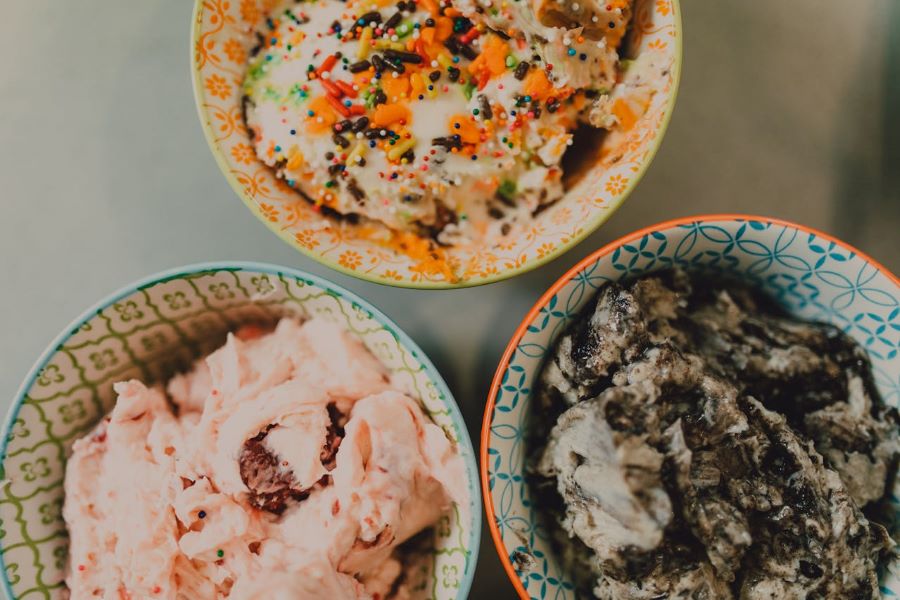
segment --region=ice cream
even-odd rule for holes
[[[66,470],[64,516],[71,538],[67,582],[73,598],[248,599],[310,598],[347,599],[405,598],[404,567],[396,551],[401,544],[436,521],[454,503],[465,506],[466,478],[463,462],[445,433],[428,419],[416,402],[392,383],[388,372],[360,342],[335,324],[315,318],[304,323],[284,318],[271,333],[245,327],[188,373],[175,376],[165,390],[133,380],[116,384],[118,399],[112,412],[87,436],[75,442]]]
[[[564,194],[562,158],[580,124],[628,130],[645,111],[652,95],[649,81],[660,69],[651,55],[623,63],[620,49],[632,16],[632,0],[570,2],[519,0],[499,3],[492,0],[350,0],[343,2],[320,1],[296,3],[274,10],[261,31],[243,82],[243,111],[258,157],[312,203],[328,213],[385,224],[395,231],[436,239],[445,244],[461,243],[492,233],[507,234]],[[625,66],[647,75],[630,78],[629,86],[616,85]]]
[[[588,596],[611,600],[671,598],[742,599],[879,598],[878,572],[895,544],[878,517],[879,502],[891,491],[900,454],[897,411],[880,401],[865,351],[845,334],[830,326],[793,319],[776,308],[767,298],[743,285],[675,271],[606,286],[560,340],[542,372],[533,435],[535,485],[545,513],[552,516],[560,554]]]

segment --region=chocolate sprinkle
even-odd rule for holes
[[[345,137],[338,133],[333,133],[332,139],[335,143],[345,149],[349,147],[350,143]]]
[[[361,116],[357,121],[353,123],[351,129],[354,133],[358,133],[364,131],[368,126],[370,121],[367,116]]]
[[[411,52],[399,51],[391,49],[384,50],[384,56],[391,61],[396,61],[414,64],[418,64],[423,62],[422,56]]]
[[[524,79],[531,65],[526,61],[521,61],[518,65],[515,70],[514,75],[516,79],[520,81]]]
[[[362,60],[351,64],[348,66],[348,70],[352,73],[358,73],[367,70],[371,67],[371,63],[367,60]]]
[[[384,24],[384,28],[387,29],[395,28],[399,24],[403,17],[402,12],[398,11],[387,20]]]
[[[371,11],[364,14],[357,20],[357,24],[362,26],[366,26],[370,23],[381,23],[382,17],[380,13],[376,11]]]

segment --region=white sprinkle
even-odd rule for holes
[[[432,60],[430,64],[431,67],[434,68],[438,67],[439,63],[435,60]]]
[[[356,139],[362,139],[364,136],[362,132],[359,132],[355,134]]]
[[[392,78],[396,79],[397,77],[398,79],[399,75],[396,71],[392,71],[391,76],[392,74]]]
[[[580,5],[577,3],[573,3],[572,6],[572,10],[577,12],[580,8]]]
[[[355,91],[359,91],[360,88],[358,84],[354,84],[352,87]]]
[[[599,20],[598,16],[594,15],[595,16],[592,16],[591,20],[593,23],[597,23]]]
[[[317,117],[317,120],[316,118],[317,123],[322,123],[324,122],[324,118],[320,116],[321,117]]]
[[[322,73],[321,76],[324,79],[330,79],[330,72],[326,71]]]
[[[395,42],[399,41],[399,36],[395,34],[390,37],[391,41]]]

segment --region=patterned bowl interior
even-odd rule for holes
[[[570,579],[555,560],[547,535],[535,513],[529,489],[523,479],[523,428],[529,412],[530,393],[545,356],[558,336],[604,283],[674,266],[736,274],[762,288],[798,317],[832,323],[850,334],[869,351],[878,388],[887,404],[900,406],[900,287],[894,278],[846,246],[785,223],[726,218],[683,222],[652,228],[591,259],[541,305],[540,309],[513,340],[515,347],[504,369],[483,443],[482,467],[487,477],[486,501],[491,532],[502,540],[502,560],[523,597],[559,600],[576,597]],[[884,590],[900,595],[900,563],[893,561],[883,579]],[[518,551],[530,551],[537,560],[535,568],[528,572],[517,571],[509,560]],[[892,500],[899,512],[899,485]]]
[[[110,409],[114,399],[112,383],[124,379],[161,380],[223,343],[226,332],[245,322],[271,321],[283,315],[306,316],[318,315],[341,324],[358,337],[400,380],[412,396],[418,398],[432,419],[456,442],[467,463],[469,478],[469,504],[455,509],[434,528],[432,552],[418,564],[412,579],[419,598],[446,599],[465,598],[473,575],[480,536],[480,511],[474,454],[462,417],[443,380],[418,347],[386,317],[351,293],[304,273],[280,268],[246,265],[213,265],[180,271],[153,278],[130,288],[101,305],[73,325],[35,368],[13,405],[7,424],[5,454],[2,464],[5,478],[0,495],[0,553],[5,569],[6,591],[10,598],[65,598],[63,579],[67,552],[67,534],[61,514],[65,461],[73,441],[87,431]]]
[[[607,136],[603,153],[560,203],[541,213],[524,234],[484,240],[476,245],[441,250],[442,258],[414,259],[364,237],[364,228],[334,221],[313,210],[297,193],[275,178],[272,171],[257,159],[241,117],[240,86],[249,49],[255,42],[252,32],[266,17],[279,0],[196,0],[193,30],[194,55],[192,65],[198,109],[207,139],[223,173],[251,211],[286,242],[314,259],[347,274],[392,285],[416,287],[451,287],[487,283],[529,270],[557,256],[597,228],[622,203],[651,160],[661,139],[674,104],[680,66],[680,18],[677,0],[639,0],[629,55],[658,52],[668,67],[666,77],[660,79],[649,110],[630,131],[617,137]],[[444,274],[446,265],[455,273],[451,278]]]

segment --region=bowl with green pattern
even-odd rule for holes
[[[445,382],[421,349],[385,315],[360,297],[321,278],[293,269],[257,263],[216,263],[183,267],[149,277],[119,290],[81,315],[51,343],[22,383],[9,411],[0,443],[3,470],[0,491],[0,556],[3,588],[9,599],[68,598],[64,581],[67,559],[67,532],[61,509],[64,501],[63,478],[72,443],[89,431],[111,408],[115,398],[112,383],[132,378],[161,382],[219,346],[228,332],[248,323],[272,322],[286,315],[299,318],[317,317],[336,322],[355,336],[390,370],[395,380],[416,399],[432,420],[446,432],[464,459],[468,485],[465,506],[456,505],[424,537],[422,558],[408,580],[416,598],[449,600],[466,598],[474,573],[481,530],[478,478],[474,454],[461,414]]]

